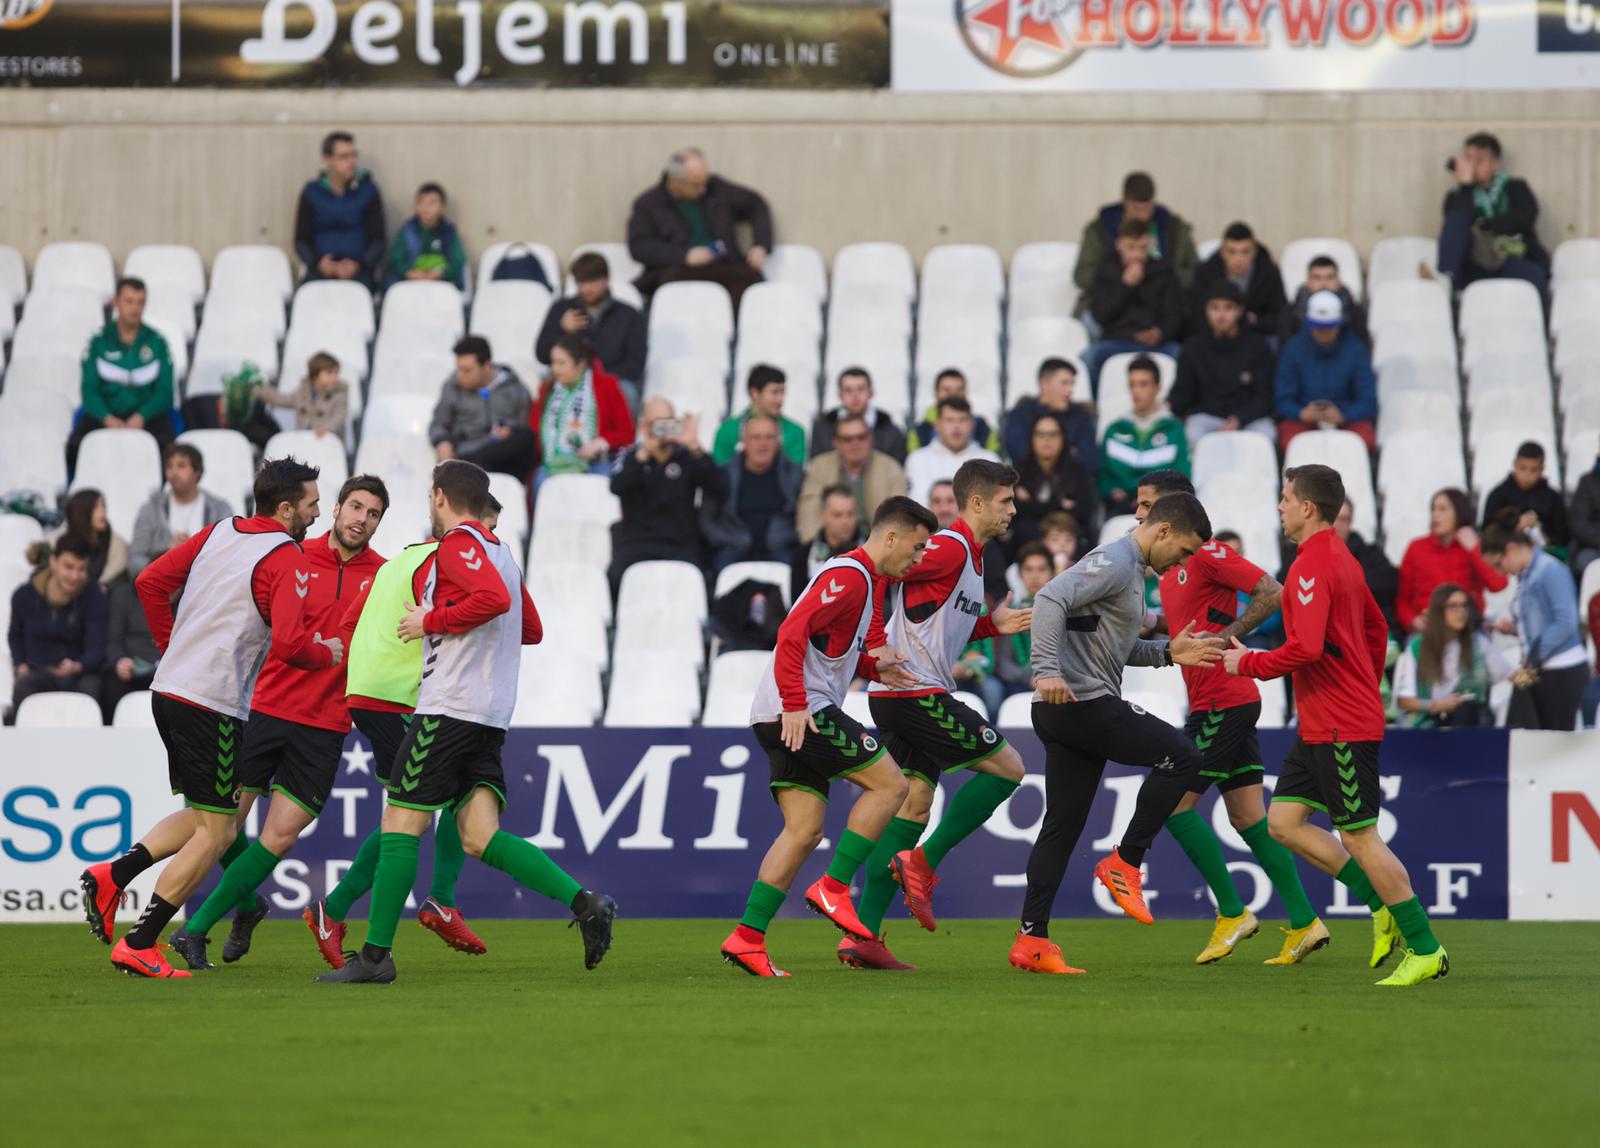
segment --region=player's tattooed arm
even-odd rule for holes
[[[1220,636],[1224,645],[1230,644],[1233,639],[1240,638],[1254,631],[1281,607],[1282,585],[1269,574],[1263,574],[1251,591],[1251,595],[1245,609],[1236,620],[1221,631]]]

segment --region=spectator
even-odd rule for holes
[[[1075,564],[1081,537],[1076,522],[1071,515],[1060,510],[1046,515],[1042,521],[1040,541],[1051,557],[1056,575]]]
[[[340,377],[340,363],[334,356],[325,352],[318,352],[309,357],[305,376],[293,391],[285,391],[269,385],[259,386],[256,391],[256,398],[267,406],[293,410],[296,416],[296,429],[313,431],[319,438],[331,433],[343,441],[349,425],[349,384]]]
[[[119,580],[127,580],[129,575],[129,551],[127,543],[110,528],[103,494],[96,489],[83,488],[70,495],[63,506],[63,524],[51,537],[48,543],[36,543],[29,556],[33,564],[41,569],[47,566],[53,542],[62,535],[70,535],[85,542],[90,547],[89,576],[91,581],[105,587]]]
[[[1490,686],[1511,677],[1514,668],[1480,631],[1469,593],[1452,582],[1434,588],[1421,632],[1411,635],[1395,669],[1393,693],[1400,715],[1400,724],[1412,728],[1464,728],[1494,725],[1489,698]]]
[[[1070,514],[1080,534],[1093,526],[1097,508],[1094,479],[1065,450],[1063,428],[1055,414],[1043,414],[1034,421],[1029,452],[1017,463],[1018,480],[1015,486],[1016,515],[1012,523],[1011,544],[1015,546],[1040,539],[1044,517],[1056,511]]]
[[[1539,543],[1558,549],[1565,557],[1571,538],[1566,505],[1560,493],[1550,486],[1544,474],[1545,452],[1539,442],[1527,441],[1519,446],[1510,475],[1489,493],[1484,508],[1483,526],[1499,520],[1506,509],[1517,511],[1517,529],[1534,536]]]
[[[1206,291],[1205,309],[1206,329],[1187,338],[1167,402],[1173,414],[1183,419],[1188,441],[1192,444],[1213,431],[1250,430],[1276,442],[1276,429],[1273,422],[1273,352],[1265,339],[1254,331],[1243,330],[1243,297],[1234,283],[1224,280],[1213,282]]]
[[[990,539],[984,546],[980,564],[982,568],[986,598],[992,601],[1007,593],[1006,570],[1009,559],[999,539]],[[932,484],[928,496],[927,506],[934,515],[939,530],[951,528],[959,516],[959,506],[955,497],[953,479],[940,479]]]
[[[1435,588],[1449,581],[1464,587],[1472,599],[1475,612],[1482,613],[1484,589],[1498,592],[1507,586],[1507,578],[1482,558],[1478,535],[1471,525],[1474,517],[1469,497],[1458,489],[1445,489],[1433,494],[1430,509],[1430,534],[1411,541],[1402,559],[1395,608],[1397,618],[1405,632],[1420,632],[1425,622],[1425,611]]]
[[[908,454],[905,470],[911,498],[926,504],[930,488],[936,480],[952,478],[961,464],[972,459],[998,461],[997,455],[972,441],[974,422],[970,406],[965,399],[952,397],[939,401],[934,441]]]
[[[1595,672],[1587,684],[1580,707],[1583,719],[1587,727],[1591,729],[1595,728],[1597,711],[1600,711],[1600,594],[1594,594],[1589,600],[1587,607],[1587,621],[1591,641],[1597,652]]]
[[[104,722],[112,724],[118,702],[129,693],[149,689],[160,657],[145,615],[130,579],[111,586],[108,592],[108,628],[100,699]]]
[[[819,526],[816,537],[796,552],[791,578],[791,601],[797,601],[821,567],[833,558],[854,548],[863,537],[855,497],[848,485],[836,484],[822,490],[819,496]]]
[[[579,334],[562,334],[550,348],[550,375],[542,384],[533,408],[531,424],[537,435],[539,465],[534,476],[534,492],[553,474],[610,474],[610,457],[634,441],[634,427],[617,380],[597,366],[588,345]]]
[[[647,328],[640,311],[610,295],[609,265],[601,254],[590,251],[576,256],[570,267],[577,294],[557,299],[549,308],[534,348],[539,363],[550,364],[553,347],[562,335],[572,335],[587,340],[605,370],[616,376],[631,409],[636,409],[644,376],[647,352]]]
[[[796,513],[797,535],[802,542],[809,543],[818,536],[820,521],[822,492],[837,485],[847,488],[855,501],[859,534],[866,536],[876,507],[886,498],[907,493],[907,476],[902,466],[889,456],[873,448],[871,431],[862,417],[845,415],[836,421],[834,429],[834,450],[815,456],[807,469]]]
[[[1280,271],[1267,248],[1258,242],[1249,225],[1235,221],[1226,228],[1219,249],[1197,267],[1189,295],[1194,302],[1190,309],[1193,329],[1199,331],[1209,329],[1206,311],[1210,287],[1219,282],[1229,282],[1240,291],[1243,304],[1242,329],[1276,340],[1283,321],[1286,293]]]
[[[935,427],[940,401],[946,398],[959,398],[970,402],[967,392],[967,380],[962,372],[954,368],[946,368],[935,377],[934,399],[919,422],[908,431],[907,442],[908,451],[916,451],[934,442],[938,436]],[[996,453],[1000,450],[999,436],[982,416],[974,414],[972,440],[983,448]]]
[[[934,515],[939,529],[949,529],[959,516],[959,505],[955,499],[953,479],[942,479],[933,483],[928,493],[927,505]]]
[[[1144,225],[1150,237],[1149,259],[1169,265],[1180,287],[1186,289],[1193,281],[1198,261],[1190,226],[1183,218],[1157,202],[1154,182],[1147,173],[1134,172],[1125,177],[1121,202],[1105,205],[1084,228],[1080,241],[1078,258],[1074,271],[1074,280],[1081,293],[1079,311],[1088,312],[1087,299],[1098,268],[1115,245],[1124,222],[1131,221]],[[1091,331],[1092,337],[1099,337],[1099,332]]]
[[[1067,453],[1091,475],[1097,472],[1100,460],[1096,439],[1096,419],[1090,404],[1072,402],[1077,374],[1074,365],[1065,359],[1049,358],[1041,364],[1037,375],[1038,395],[1025,397],[1018,401],[1005,419],[1004,450],[1009,459],[1019,460],[1029,452],[1034,421],[1044,413],[1053,413],[1065,430]]]
[[[1185,475],[1191,474],[1186,434],[1183,425],[1165,409],[1159,398],[1160,386],[1158,367],[1152,358],[1140,357],[1128,366],[1128,384],[1133,408],[1131,414],[1115,420],[1108,427],[1102,447],[1102,463],[1099,474],[1099,490],[1109,516],[1133,513],[1140,476],[1153,470],[1176,470]],[[1080,516],[1080,525],[1089,523]]]
[[[995,673],[1008,695],[1032,690],[1031,647],[1031,631],[1026,630],[1016,634],[999,636],[995,641]],[[1018,548],[1016,562],[1018,577],[1024,590],[1016,596],[1011,606],[1016,609],[1031,609],[1036,595],[1055,575],[1054,562],[1048,550],[1039,542],[1029,542]]]
[[[972,693],[981,699],[986,715],[997,715],[1007,693],[1004,683],[995,675],[996,660],[995,641],[1007,639],[1005,634],[996,639],[984,638],[969,641],[952,668],[952,676],[957,690]],[[989,611],[984,606],[979,612],[986,615]]]
[[[786,376],[778,368],[765,364],[758,364],[751,368],[747,381],[748,404],[744,411],[725,420],[718,429],[713,445],[712,455],[718,465],[724,464],[732,458],[741,440],[743,422],[755,415],[764,415],[780,425],[783,453],[802,468],[806,461],[805,430],[800,424],[782,415],[782,410],[786,394]]]
[[[646,268],[637,285],[647,294],[666,283],[683,280],[720,282],[730,293],[736,315],[743,290],[763,279],[762,270],[773,244],[773,224],[768,206],[761,194],[711,174],[703,153],[694,147],[673,153],[658,184],[640,195],[633,203],[627,233],[630,254]],[[754,241],[747,253],[740,247],[735,227],[742,222],[751,226]]]
[[[1598,457],[1578,482],[1570,507],[1569,530],[1573,572],[1581,579],[1583,572],[1591,562],[1600,557],[1600,459]]]
[[[1377,601],[1392,632],[1401,635],[1407,630],[1396,613],[1396,602],[1399,592],[1400,578],[1399,573],[1381,548],[1353,530],[1353,503],[1347,497],[1334,524],[1335,531],[1362,568],[1365,581]]]
[[[113,302],[113,319],[90,339],[81,362],[81,409],[66,447],[68,472],[75,472],[77,456],[83,438],[93,430],[105,428],[142,429],[153,435],[163,448],[177,437],[172,418],[174,406],[173,361],[163,335],[141,322],[148,296],[143,280],[126,277],[118,281]]]
[[[137,513],[129,553],[129,574],[136,578],[151,561],[187,540],[206,526],[231,516],[234,512],[228,502],[201,489],[204,467],[201,451],[187,443],[172,443],[163,454],[165,489],[154,492]]]
[[[1151,258],[1151,236],[1144,224],[1126,218],[1120,227],[1115,247],[1102,258],[1089,289],[1089,309],[1100,330],[1100,338],[1085,350],[1083,358],[1094,393],[1098,395],[1099,375],[1105,361],[1117,353],[1135,353],[1156,350],[1177,358],[1180,350],[1176,341],[1183,325],[1183,304],[1179,283],[1169,263]]]
[[[106,648],[107,610],[105,592],[90,579],[91,546],[85,540],[66,534],[56,540],[46,570],[37,572],[13,592],[7,639],[15,675],[11,706],[5,714],[5,725],[14,724],[16,710],[28,696],[46,692],[82,692],[98,698],[100,686],[99,676]]]
[[[776,420],[764,415],[753,415],[743,422],[740,454],[721,466],[726,494],[718,499],[706,499],[700,510],[701,529],[711,550],[713,575],[736,561],[763,561],[791,562],[798,542],[795,526],[795,512],[804,476],[802,467],[779,452],[779,428]]]
[[[1517,633],[1523,648],[1522,667],[1511,677],[1515,687],[1506,720],[1510,728],[1574,731],[1580,704],[1589,680],[1587,659],[1579,628],[1577,588],[1570,570],[1515,525],[1514,511],[1506,511],[1503,518],[1486,528],[1483,540],[1483,556],[1504,575],[1518,576],[1512,615],[1496,624],[1501,633]]]
[[[819,414],[813,424],[810,449],[813,456],[832,450],[835,424],[847,414],[864,419],[871,431],[874,449],[903,464],[907,453],[907,437],[896,425],[890,416],[872,404],[873,386],[869,372],[865,368],[854,366],[841,371],[838,381],[839,406]]]
[[[1482,278],[1516,278],[1530,282],[1544,295],[1548,280],[1550,261],[1536,234],[1539,203],[1525,180],[1509,177],[1503,169],[1501,145],[1496,137],[1484,131],[1467,137],[1462,154],[1447,164],[1458,186],[1445,196],[1437,262],[1439,271],[1450,276],[1459,290]]]
[[[368,173],[358,167],[358,153],[352,134],[338,130],[326,136],[322,143],[323,174],[305,185],[299,197],[295,226],[295,251],[305,267],[306,280],[327,279],[358,280],[371,287],[377,283],[384,254],[386,235],[381,192]]]
[[[490,472],[505,473],[526,481],[534,467],[539,445],[530,423],[532,399],[527,388],[510,368],[493,363],[490,345],[482,336],[468,335],[455,344],[456,367],[453,376],[444,382],[430,422],[429,438],[440,461],[456,458],[473,463]]]
[[[1293,438],[1304,431],[1321,428],[1344,429],[1358,435],[1371,451],[1376,449],[1374,420],[1377,412],[1376,383],[1369,350],[1343,323],[1342,303],[1333,292],[1319,292],[1309,300],[1305,328],[1286,343],[1276,369],[1275,400],[1281,446],[1286,449]]]
[[[727,495],[722,473],[700,445],[697,421],[692,414],[678,419],[669,400],[654,396],[643,401],[636,442],[622,451],[613,462],[611,489],[621,502],[621,519],[612,526],[612,560],[608,574],[614,599],[626,569],[635,563],[650,560],[679,560],[704,568],[705,556],[696,509],[697,499],[719,500]]]
[[[467,258],[459,233],[446,216],[447,198],[442,185],[428,181],[419,187],[415,199],[415,213],[398,231],[388,253],[388,275],[390,283],[406,280],[426,280],[443,281],[465,290]]]
[[[1282,313],[1281,340],[1286,341],[1298,333],[1304,321],[1311,296],[1320,291],[1331,291],[1339,297],[1347,326],[1370,349],[1371,341],[1365,311],[1342,282],[1337,262],[1328,255],[1317,255],[1309,263],[1305,282],[1299,286],[1291,306]]]
[[[1284,637],[1284,626],[1282,612],[1278,610],[1269,615],[1253,630],[1239,639],[1250,649],[1269,650],[1281,645]],[[1242,537],[1235,530],[1216,530],[1214,537],[1216,541],[1228,547],[1241,557],[1247,557]],[[1238,591],[1236,602],[1235,617],[1242,617],[1247,609],[1251,595],[1246,591]],[[1159,581],[1157,591],[1159,597]]]

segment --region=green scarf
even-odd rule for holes
[[[1509,201],[1508,190],[1509,178],[1503,170],[1496,172],[1488,188],[1474,185],[1473,198],[1476,217],[1491,218],[1503,215],[1509,210]]]
[[[597,437],[598,418],[591,370],[587,371],[579,384],[569,387],[558,382],[552,385],[542,414],[540,431],[544,470],[549,474],[583,473],[592,465],[577,454],[578,448]]]
[[[1472,642],[1470,664],[1460,668],[1460,674],[1454,692],[1470,695],[1481,704],[1487,704],[1489,689],[1488,673],[1477,643]],[[1410,639],[1408,650],[1413,659],[1419,663],[1419,670],[1416,683],[1418,700],[1424,703],[1431,699],[1434,683],[1423,680],[1420,670],[1420,654],[1421,635],[1415,635]],[[1423,711],[1403,713],[1403,725],[1412,728],[1435,728],[1438,723],[1436,717]]]

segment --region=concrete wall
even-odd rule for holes
[[[1094,206],[1115,197],[1124,171],[1140,166],[1155,174],[1163,198],[1193,221],[1198,238],[1214,237],[1232,218],[1248,219],[1274,247],[1297,235],[1343,235],[1364,251],[1384,235],[1433,234],[1446,181],[1441,162],[1471,129],[1499,132],[1515,172],[1530,178],[1544,205],[1540,231],[1550,246],[1566,236],[1600,233],[1600,92],[1321,95],[1275,94],[996,96],[897,96],[891,93],[451,90],[299,91],[295,92],[3,90],[0,95],[0,237],[31,256],[46,242],[79,237],[105,241],[119,258],[140,242],[187,242],[208,256],[232,242],[290,243],[295,190],[317,170],[319,135],[336,126],[353,130],[397,223],[424,178],[444,182],[473,252],[498,239],[540,239],[564,255],[580,242],[622,239],[630,199],[650,183],[671,148],[691,141],[705,147],[716,169],[769,195],[783,238],[831,251],[855,239],[895,240],[919,254],[938,242],[984,242],[1006,253],[1024,241],[1075,237]]]

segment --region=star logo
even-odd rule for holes
[[[1005,75],[1023,78],[1046,76],[1068,66],[1082,54],[1082,50],[1073,46],[1067,26],[1067,16],[1078,0],[955,0],[955,17],[964,41],[976,57],[988,66]]]
[[[375,760],[375,756],[359,742],[342,754],[345,763],[345,774],[360,774],[371,775],[370,763]]]

